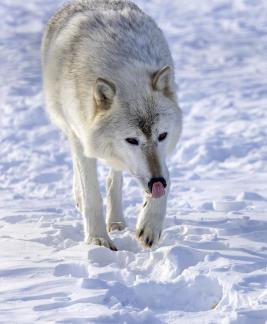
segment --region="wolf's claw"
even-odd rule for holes
[[[138,228],[136,233],[137,239],[141,242],[144,247],[149,248],[150,248],[157,243],[160,237],[161,229],[155,228],[156,227],[152,228],[148,223],[146,224],[145,224],[140,228]]]

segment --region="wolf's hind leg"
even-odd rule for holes
[[[108,175],[106,180],[107,196],[107,228],[109,232],[116,230],[121,230],[125,229],[126,225],[123,214],[122,205],[122,188],[123,180],[122,173],[111,169]]]
[[[72,153],[78,169],[78,173],[80,177],[81,190],[82,194],[82,211],[84,222],[85,241],[89,244],[94,244],[104,246],[109,248],[112,250],[117,250],[111,239],[109,237],[107,232],[103,215],[103,205],[97,178],[97,170],[96,159],[89,158],[84,155],[83,148],[78,138],[72,133],[69,137],[71,145]]]

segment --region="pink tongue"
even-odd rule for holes
[[[152,187],[152,198],[159,198],[165,194],[165,192],[164,187],[162,183],[158,181],[159,182],[155,182]]]

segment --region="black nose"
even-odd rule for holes
[[[151,192],[152,192],[152,188],[154,183],[159,182],[161,182],[165,189],[167,185],[167,184],[165,179],[163,177],[159,177],[157,178],[152,178],[148,183],[148,187],[150,191]]]

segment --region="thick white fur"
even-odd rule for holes
[[[115,250],[115,247],[108,235],[103,215],[103,204],[97,180],[96,159],[103,159],[112,167],[107,179],[107,226],[108,230],[123,229],[126,225],[123,217],[122,204],[122,171],[127,171],[137,179],[144,191],[148,191],[148,182],[153,177],[164,177],[167,182],[166,195],[157,199],[145,195],[145,203],[137,221],[137,236],[145,246],[151,246],[159,240],[166,211],[167,194],[170,186],[168,170],[165,161],[165,156],[173,150],[181,134],[181,112],[178,106],[175,91],[173,62],[167,43],[161,31],[150,17],[144,14],[139,8],[129,1],[93,0],[75,0],[61,9],[51,18],[44,35],[42,49],[42,56],[44,88],[47,110],[51,118],[66,135],[70,143],[73,158],[74,182],[74,194],[77,205],[83,215],[86,242],[105,246]],[[128,138],[137,138],[140,145],[131,145],[124,140]],[[158,142],[158,135],[168,131],[168,137],[163,142]],[[163,73],[153,82],[158,71],[167,66]]]

